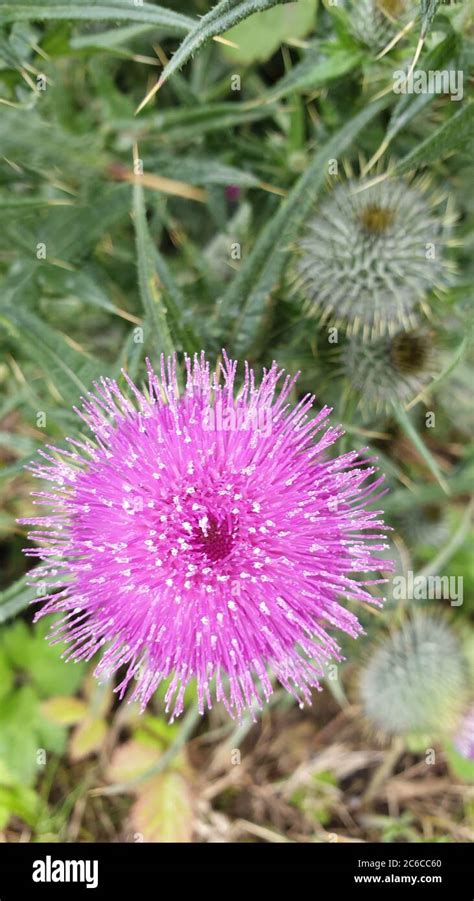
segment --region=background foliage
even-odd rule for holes
[[[414,605],[444,618],[464,658],[472,657],[472,536],[468,500],[472,477],[472,221],[472,111],[468,75],[473,56],[471,4],[415,3],[414,25],[385,56],[361,33],[357,4],[260,0],[222,0],[210,12],[204,2],[137,3],[129,2],[6,2],[0,1],[0,495],[1,499],[0,694],[0,830],[5,838],[76,840],[329,840],[466,840],[470,833],[472,765],[454,750],[451,734],[389,737],[363,716],[359,684],[373,650],[405,622]],[[228,724],[219,710],[199,723],[191,702],[183,722],[168,726],[159,695],[145,717],[116,703],[110,686],[98,686],[84,667],[67,663],[43,640],[44,625],[31,626],[23,532],[15,520],[32,514],[31,481],[23,466],[44,442],[59,444],[79,427],[71,408],[101,374],[119,378],[122,367],[140,381],[146,355],[204,348],[215,357],[223,346],[259,367],[276,359],[290,370],[302,369],[299,391],[313,390],[347,429],[342,445],[375,449],[391,489],[386,501],[398,571],[463,577],[464,604],[454,608],[448,598],[401,603],[389,594],[383,613],[360,611],[368,635],[344,647],[348,660],[309,711],[301,712],[279,691],[259,723]],[[427,173],[449,200],[457,220],[448,256],[456,272],[448,290],[428,296],[422,317],[434,347],[435,375],[420,397],[368,415],[344,367],[345,331],[335,349],[328,342],[328,328],[313,317],[291,282],[301,229],[329,192],[328,160],[359,173],[383,145],[382,170],[390,163],[395,174]],[[412,61],[421,33],[419,68],[463,71],[464,99],[458,104],[445,95],[393,93],[392,74]],[[436,428],[426,428],[425,411],[435,411]],[[159,79],[159,92],[135,114]],[[435,762],[426,764],[427,749],[435,748]]]

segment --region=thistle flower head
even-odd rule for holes
[[[36,527],[31,536],[41,546],[28,552],[44,561],[34,572],[34,580],[48,584],[38,616],[55,612],[63,615],[50,634],[53,641],[67,640],[70,658],[87,660],[103,650],[95,674],[108,676],[125,666],[125,674],[117,688],[121,697],[132,679],[132,697],[145,706],[162,680],[169,680],[165,701],[173,716],[182,712],[184,691],[190,680],[196,680],[199,710],[211,705],[213,692],[233,716],[259,705],[272,694],[271,673],[301,702],[310,702],[310,686],[318,687],[327,660],[341,657],[337,643],[330,631],[337,628],[355,637],[362,631],[356,616],[340,603],[341,598],[374,602],[367,573],[390,568],[377,554],[385,549],[381,516],[364,508],[382,482],[373,466],[353,452],[331,459],[326,454],[342,432],[327,425],[327,407],[312,415],[313,396],[305,396],[294,406],[288,401],[295,382],[274,364],[259,383],[247,365],[241,390],[236,390],[237,363],[226,358],[213,375],[203,354],[186,362],[187,382],[183,393],[178,388],[175,360],[162,361],[160,376],[148,366],[148,389],[141,391],[125,376],[130,391],[123,395],[116,382],[104,378],[84,401],[80,414],[94,434],[94,440],[70,440],[70,451],[49,448],[31,471],[52,484],[51,490],[36,492],[37,502],[53,507],[50,513],[25,521]]]
[[[377,182],[362,179],[359,183],[353,179],[337,185],[326,198],[317,212],[308,220],[305,233],[299,241],[296,269],[296,281],[309,306],[321,312],[323,320],[330,319],[346,327],[348,334],[362,333],[368,337],[412,329],[417,323],[418,307],[427,294],[446,281],[446,266],[443,260],[443,247],[447,234],[447,218],[434,213],[434,204],[440,200],[429,194],[427,179],[409,181],[392,177]]]
[[[423,613],[418,613],[404,623],[402,627],[383,642],[374,654],[362,674],[360,689],[365,716],[382,732],[392,734],[424,733],[446,729],[455,722],[464,703],[467,678],[466,665],[459,642],[450,628],[442,619]]]
[[[375,51],[383,49],[387,44],[417,13],[417,4],[412,0],[350,0],[348,8],[349,18],[349,26],[352,34],[359,41]]]
[[[391,409],[394,402],[405,404],[419,394],[432,380],[435,369],[433,347],[429,334],[420,330],[408,332],[401,331],[392,336],[388,335],[369,340],[360,335],[352,337],[343,348],[343,367],[346,376],[359,395],[359,404],[363,409],[374,413],[387,412]]]

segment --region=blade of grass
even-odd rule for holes
[[[441,548],[437,555],[419,571],[418,575],[425,577],[439,574],[464,543],[468,537],[472,524],[474,502],[471,500],[465,511],[464,515],[458,528],[445,546]]]

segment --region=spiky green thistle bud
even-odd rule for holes
[[[360,691],[365,715],[377,729],[386,734],[401,735],[448,732],[456,723],[465,702],[468,679],[466,665],[459,642],[449,626],[441,619],[429,614],[417,613],[405,622],[401,628],[384,641],[375,652],[361,676]]]
[[[420,304],[434,288],[442,288],[447,281],[449,268],[444,255],[450,222],[447,215],[437,214],[434,207],[445,199],[431,193],[429,180],[424,177],[413,180],[387,177],[381,180],[351,180],[338,184],[307,223],[305,232],[298,242],[295,266],[295,283],[310,307],[321,312],[322,318],[346,327],[348,334],[361,333],[369,337],[411,329],[417,325]]]
[[[432,380],[435,370],[435,364],[432,341],[428,333],[419,331],[399,332],[393,336],[388,335],[365,341],[362,335],[352,337],[341,351],[344,371],[352,387],[359,393],[359,406],[366,412],[380,413],[391,411],[393,403],[406,403],[418,395]]]

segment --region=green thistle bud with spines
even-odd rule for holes
[[[326,197],[317,211],[307,222],[305,231],[297,243],[294,270],[295,287],[306,302],[309,311],[317,311],[322,321],[328,321],[345,328],[348,335],[361,333],[367,338],[415,328],[418,324],[420,309],[432,291],[442,291],[451,280],[450,265],[444,256],[453,216],[445,204],[445,198],[434,194],[426,176],[410,180],[378,175],[376,179],[349,180],[338,184]],[[435,210],[442,203],[445,208],[441,213]]]
[[[418,612],[405,621],[402,627],[383,641],[375,652],[362,673],[360,683],[360,692],[365,716],[378,731],[386,735],[433,734],[449,732],[457,721],[466,699],[468,684],[467,665],[457,638],[447,623],[441,618],[430,614]]]
[[[436,371],[436,366],[433,343],[430,335],[426,332],[419,330],[408,332],[399,332],[393,336],[387,335],[367,341],[360,335],[351,337],[341,351],[343,370],[351,385],[359,393],[359,405],[365,414],[389,413],[393,408],[394,403],[406,404],[428,386]]]

